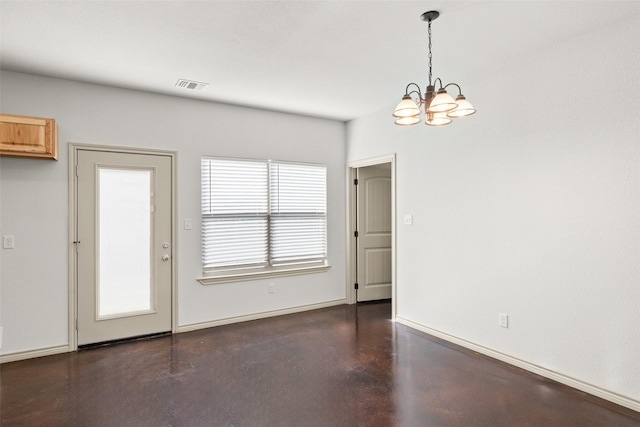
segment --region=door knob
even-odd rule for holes
[[[168,242],[164,242],[162,245],[162,247],[166,249],[167,248],[169,247],[169,243]]]
[[[170,259],[169,255],[166,254],[162,256],[162,260],[164,261],[168,261]]]

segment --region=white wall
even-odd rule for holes
[[[58,161],[1,157],[0,161],[2,234],[15,234],[16,249],[2,251],[1,324],[5,328],[2,355],[68,344],[68,177],[68,142],[168,149],[178,151],[178,224],[186,218],[193,218],[194,228],[190,232],[178,227],[178,313],[180,326],[345,299],[345,124],[340,122],[212,103],[3,71],[1,75],[1,110],[6,113],[56,118],[59,129],[60,154]],[[255,281],[204,286],[195,280],[201,276],[200,201],[200,159],[201,155],[260,158],[325,163],[328,169],[328,234],[330,270],[324,273]],[[267,294],[268,282],[275,283],[275,294]]]
[[[640,405],[640,82],[640,22],[636,19],[561,43],[509,64],[496,74],[458,82],[479,113],[443,128],[429,128],[421,124],[407,129],[392,125],[392,103],[387,110],[350,122],[347,127],[348,162],[397,152],[397,314],[402,319],[504,354],[621,395]],[[498,312],[509,314],[510,328],[498,328]],[[414,214],[414,226],[404,226],[401,219],[406,212]]]

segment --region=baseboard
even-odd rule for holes
[[[178,327],[176,333],[187,332],[212,327],[221,326],[227,324],[237,323],[295,313],[341,305],[346,304],[346,299],[341,299],[322,303],[292,307],[290,308],[265,312],[242,316],[227,318],[213,321],[184,325]],[[0,355],[0,364],[63,353],[71,351],[69,345],[57,346]]]
[[[640,401],[630,398],[557,372],[480,345],[467,341],[445,333],[408,320],[397,315],[395,321],[409,327],[444,340],[496,359],[518,367],[590,394],[633,410],[640,412]]]
[[[295,313],[330,307],[340,305],[347,304],[346,299],[341,299],[322,303],[299,306],[283,309],[258,313],[247,315],[227,318],[211,321],[182,325],[177,328],[178,333],[186,332],[213,327],[261,319]]]
[[[68,345],[57,346],[44,348],[35,350],[31,350],[0,355],[0,364],[5,363],[28,359],[52,355],[69,352],[70,350]]]

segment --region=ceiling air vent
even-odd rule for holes
[[[205,83],[187,80],[183,79],[179,79],[176,84],[175,86],[181,88],[200,91],[204,89],[208,84],[209,83]]]

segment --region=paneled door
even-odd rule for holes
[[[357,273],[358,291],[357,298],[358,302],[391,298],[392,266],[391,259],[392,253],[391,246],[392,234],[391,171],[390,166],[376,166],[358,168],[357,174],[358,178],[357,193],[357,228],[358,232],[357,245]]]
[[[172,331],[172,261],[173,253],[172,230],[172,156],[79,149],[77,153],[76,175],[77,237],[76,245],[77,259],[77,345],[83,345]]]

